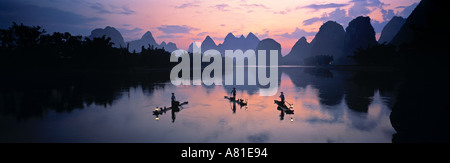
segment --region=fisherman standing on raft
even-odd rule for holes
[[[231,97],[234,101],[236,98],[236,88],[233,88],[232,92],[231,90],[232,97]]]
[[[284,104],[285,102],[285,97],[282,91],[280,96],[279,96],[281,100],[281,103]]]
[[[177,108],[179,104],[179,101],[176,101],[176,98],[173,92],[172,94],[171,101],[172,109]]]

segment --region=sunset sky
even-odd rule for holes
[[[370,16],[378,38],[384,25],[395,15],[407,17],[415,7],[420,0],[226,0],[121,0],[0,0],[0,28],[6,28],[11,25],[13,21],[27,25],[39,25],[45,28],[48,33],[57,32],[69,32],[73,34],[87,36],[93,29],[111,26],[119,30],[126,41],[138,39],[147,31],[151,31],[158,44],[163,41],[176,43],[179,48],[186,49],[192,41],[201,41],[208,35],[212,37],[217,44],[222,43],[227,33],[232,32],[235,36],[246,35],[251,31],[261,39],[272,38],[281,43],[284,55],[288,53],[296,41],[303,36],[310,42],[322,24],[329,20],[335,20],[346,28],[349,21],[358,16]]]

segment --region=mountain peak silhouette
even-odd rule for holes
[[[445,1],[429,0],[422,0],[417,6],[407,19],[396,36],[392,39],[391,44],[398,46],[412,44],[421,47],[415,47],[420,50],[415,51],[422,51],[427,55],[444,55],[448,56],[449,52],[449,47],[448,49],[449,41],[449,32],[448,23],[445,23],[444,19],[445,20],[449,17],[448,10],[446,6]]]
[[[324,55],[330,55],[336,58],[340,56],[341,56],[344,46],[345,31],[342,25],[341,25],[334,21],[328,21],[323,24],[320,28],[320,29],[311,42],[311,55],[313,56]]]
[[[231,32],[227,34],[224,40],[236,38]]]
[[[149,31],[147,31],[141,38],[141,40],[145,40],[143,39],[148,40],[150,40],[153,44],[153,41],[156,45],[156,42],[151,32]]]
[[[164,41],[159,45],[162,47],[166,46],[168,44]]]
[[[307,40],[304,36],[302,37],[298,40],[296,44],[299,43],[299,44],[303,44],[307,43]]]
[[[259,42],[259,38],[251,32],[247,35],[246,39],[251,40],[258,40]]]
[[[113,46],[114,47],[120,48],[122,47],[126,47],[124,40],[121,34],[118,30],[113,27],[109,26],[106,26],[104,29],[100,28],[95,29],[92,31],[90,36],[87,37],[90,38],[90,39],[103,37],[103,36],[111,38],[111,42],[114,43]]]
[[[164,41],[160,44],[159,48],[164,48],[166,51],[171,52],[172,52],[178,49],[176,45],[176,44],[171,42],[167,43]]]
[[[106,30],[116,30],[116,29],[110,26],[107,26],[103,29]]]
[[[395,36],[399,31],[403,25],[406,21],[407,20],[402,17],[398,16],[394,16],[385,26],[382,31],[381,34],[380,39],[379,37],[378,43],[382,44],[383,43],[389,43]]]
[[[129,51],[131,52],[135,51],[139,53],[140,52],[141,52],[142,47],[147,48],[150,46],[153,46],[154,48],[158,48],[161,46],[157,44],[155,39],[150,31],[148,31],[140,38],[142,39],[136,40],[129,42]]]
[[[270,50],[277,50],[278,52],[278,60],[280,61],[282,57],[281,54],[281,44],[276,41],[275,40],[271,38],[266,38],[268,39],[261,40],[257,46],[256,49],[256,51],[262,50],[266,50],[266,65],[269,65],[270,61],[271,63],[270,56]],[[258,58],[258,55],[257,56]]]
[[[228,33],[224,39],[223,43],[218,45],[217,48],[221,53],[223,56],[226,49],[227,50],[241,50],[244,52],[247,50],[256,50],[256,48],[260,41],[254,34],[250,32],[246,37],[243,35],[242,35],[238,38],[236,38],[231,32],[229,33]]]
[[[206,40],[214,42],[212,38],[208,35],[207,35],[205,39]]]
[[[217,46],[213,39],[208,35],[203,41],[201,45],[201,52],[203,53],[208,50],[218,50]]]
[[[370,17],[359,16],[351,21],[350,21],[348,26],[346,29],[345,37],[344,42],[344,51],[343,55],[336,58],[334,63],[347,65],[357,63],[352,59],[347,56],[353,56],[355,51],[359,48],[367,48],[374,45],[376,45],[379,43],[376,41],[375,34],[376,34],[374,29],[370,22],[371,21]]]
[[[304,63],[304,59],[309,56],[310,56],[311,48],[310,44],[308,43],[306,38],[304,37],[303,37],[299,39],[292,48],[289,54],[288,54],[282,58],[281,63],[281,64],[288,65],[303,65]]]
[[[260,50],[281,50],[281,44],[276,41],[275,40],[271,38],[266,38],[268,39],[260,40],[262,41],[258,44],[257,49]]]

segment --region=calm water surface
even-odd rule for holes
[[[281,142],[285,143],[334,142],[391,142],[394,131],[389,118],[391,108],[395,102],[396,89],[390,75],[382,73],[319,69],[291,67],[292,68],[280,68],[280,81],[277,96],[259,96],[259,89],[255,86],[237,86],[237,98],[248,99],[249,105],[242,107],[224,98],[234,86],[174,86],[168,81],[158,81],[142,79],[124,80],[121,76],[120,82],[110,82],[117,80],[101,79],[82,79],[76,82],[69,82],[57,86],[5,88],[0,91],[0,142],[203,142],[264,143]],[[169,111],[157,117],[152,114],[156,107],[170,106],[170,98],[172,91],[176,96],[177,100],[190,102],[178,112]],[[278,99],[279,92],[284,92],[288,102],[294,105],[294,114],[287,114],[277,109],[273,101]]]

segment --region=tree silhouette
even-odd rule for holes
[[[160,49],[150,46],[148,48],[142,47],[142,53],[129,53],[127,48],[114,48],[110,37],[104,37],[90,39],[79,36],[72,36],[69,32],[62,33],[56,32],[52,34],[46,34],[45,30],[38,26],[34,27],[27,26],[20,24],[13,23],[8,29],[0,29],[0,70],[12,70],[16,71],[25,70],[49,70],[53,71],[58,70],[88,70],[92,69],[113,70],[128,70],[136,68],[171,68],[174,64],[170,62],[170,53],[164,49]]]
[[[402,65],[402,63],[400,55],[396,52],[396,48],[394,45],[390,44],[386,45],[387,44],[377,44],[366,48],[358,48],[356,52],[354,52],[354,56],[349,56],[352,58],[360,65],[369,66],[397,66]]]

